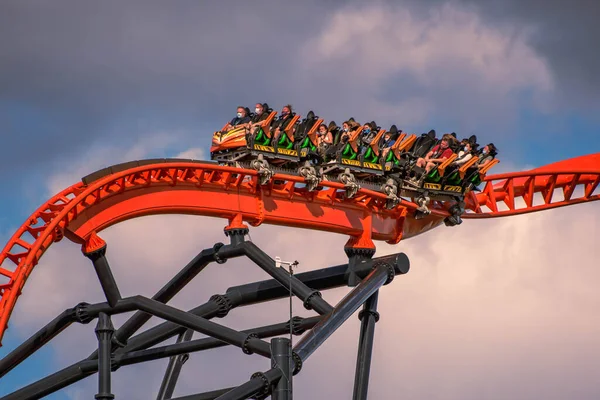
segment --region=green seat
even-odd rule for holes
[[[271,140],[272,139],[267,136],[262,127],[259,127],[255,133],[255,137],[254,140],[255,144],[266,146],[270,145]]]
[[[286,132],[281,132],[279,137],[277,141],[277,147],[283,149],[292,149],[294,144],[294,142],[288,138],[288,136],[284,133]],[[273,142],[275,145],[275,138],[273,138]]]
[[[345,159],[354,160],[358,158],[358,153],[353,150],[351,145],[350,143],[346,143],[342,151],[342,158]]]
[[[363,159],[365,162],[376,163],[379,161],[379,157],[380,156],[376,155],[371,146],[369,146],[366,151]]]
[[[317,149],[317,145],[316,147],[307,135],[300,145],[300,150],[307,149],[308,149],[309,152],[315,152]]]
[[[425,182],[434,183],[438,183],[440,182],[442,177],[441,176],[437,168],[435,168],[435,169],[429,172],[425,177]]]

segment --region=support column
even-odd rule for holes
[[[98,339],[98,351],[99,355],[98,360],[98,393],[94,398],[98,400],[110,400],[114,399],[114,395],[111,392],[111,341],[114,330],[110,316],[104,313],[100,313],[98,317],[98,321],[95,332]]]
[[[249,229],[247,225],[243,223],[243,219],[241,214],[236,214],[234,217],[229,219],[229,225],[224,228],[224,234],[231,239],[231,245],[235,246],[244,242],[245,235],[249,233]]]
[[[249,381],[216,398],[215,400],[242,400],[250,398],[253,396],[258,399],[263,399],[270,393],[270,388],[274,383],[274,382],[282,377],[280,369],[275,369],[275,368],[263,373],[261,372],[254,373]]]
[[[272,400],[288,400],[292,399],[292,370],[291,365],[292,361],[291,352],[291,343],[289,338],[273,338],[271,342],[272,362],[270,367],[274,369],[277,368],[281,370],[281,377],[274,386],[272,390]]]
[[[352,236],[345,245],[344,250],[349,259],[349,267],[347,273],[347,283],[349,287],[354,287],[359,283],[361,279],[356,273],[360,266],[369,260],[375,255],[376,247],[371,238],[371,216],[370,214],[362,220],[363,228],[363,232],[357,237]]]
[[[330,336],[368,299],[382,286],[391,282],[395,275],[394,267],[386,263],[379,263],[371,273],[365,278],[347,295],[338,303],[332,312],[319,321],[314,328],[302,337],[295,345],[294,350],[301,362],[305,362],[308,357]]]
[[[106,243],[93,232],[82,247],[83,254],[92,261],[101,286],[108,302],[112,308],[116,305],[117,301],[121,299],[121,295],[105,255],[106,251]]]
[[[177,356],[170,357],[166,371],[157,396],[157,400],[171,399],[183,365],[189,357],[188,352]],[[193,338],[194,331],[189,329],[179,335],[176,343],[188,342]]]
[[[361,327],[358,350],[355,378],[353,400],[367,400],[373,345],[374,341],[375,325],[379,318],[377,310],[378,295],[379,291],[377,291],[365,302],[363,309],[358,316],[361,321]]]

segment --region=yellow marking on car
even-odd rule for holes
[[[254,149],[262,151],[274,153],[275,152],[274,148],[270,146],[266,146],[257,144],[254,144]]]
[[[372,169],[382,170],[382,168],[380,164],[376,164],[368,162],[364,162],[363,166]]]
[[[444,191],[456,192],[458,193],[462,192],[462,188],[461,186],[447,185],[445,186],[444,187]]]
[[[296,150],[286,149],[277,149],[277,153],[290,156],[297,156],[297,154],[298,154]]]
[[[440,184],[430,183],[425,183],[424,186],[425,189],[439,190],[441,189],[441,185]]]
[[[342,159],[342,164],[344,164],[356,166],[360,166],[360,162],[356,160]]]

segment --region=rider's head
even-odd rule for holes
[[[285,105],[282,109],[281,113],[281,117],[285,117],[292,113],[292,109],[291,105]]]
[[[255,113],[258,115],[262,114],[264,110],[263,104],[259,103],[258,102],[255,106]]]
[[[462,150],[466,153],[471,152],[472,148],[472,145],[470,141],[466,139],[465,139],[461,141]]]
[[[370,133],[372,128],[371,129],[371,125],[369,123],[365,123],[363,126],[362,132],[366,134]]]
[[[494,156],[497,154],[497,149],[493,143],[489,143],[489,144],[485,146],[482,150],[482,153],[485,154],[490,154]]]
[[[319,134],[324,135],[327,133],[328,129],[326,125],[325,124],[321,124],[318,129]]]
[[[238,118],[242,118],[246,116],[246,109],[243,107],[241,106],[237,108],[237,116]]]
[[[449,147],[451,142],[453,139],[452,135],[448,134],[444,134],[440,143],[440,147],[444,149],[448,148]]]

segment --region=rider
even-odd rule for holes
[[[317,144],[318,150],[320,154],[324,155],[329,147],[333,144],[333,135],[329,130],[326,124],[322,123],[319,127],[317,133]]]
[[[256,130],[264,120],[268,117],[269,113],[267,112],[268,108],[267,104],[256,103],[255,107],[254,114],[248,124],[248,127],[250,131],[250,134],[254,134]]]
[[[461,145],[460,150],[457,154],[457,159],[452,163],[459,166],[460,166],[464,164],[468,161],[473,157],[472,150],[472,144],[468,139],[464,139],[461,141]]]
[[[416,163],[417,167],[425,168],[425,173],[427,173],[434,167],[436,163],[442,163],[454,153],[450,147],[450,145],[454,138],[449,134],[445,134],[438,145],[434,146],[432,150],[428,152],[425,158],[419,158]]]
[[[396,143],[396,139],[402,131],[399,132],[396,125],[392,125],[389,131],[386,131],[382,139],[380,139],[379,146],[381,153],[381,157],[385,158],[392,146]]]
[[[372,141],[375,137],[377,132],[376,133],[377,126],[374,121],[369,123],[365,123],[361,132],[360,142],[359,149],[359,154],[361,155],[365,153]]]
[[[271,130],[273,134],[273,140],[274,142],[278,140],[281,133],[287,126],[292,119],[293,115],[292,106],[288,104],[283,107],[279,117],[272,123]]]
[[[489,143],[481,150],[481,154],[479,159],[477,163],[478,168],[480,169],[486,165],[494,159],[497,154],[497,149],[493,143]]]
[[[240,125],[242,125],[246,124],[250,122],[250,118],[247,114],[247,111],[245,107],[241,106],[237,107],[237,112],[236,117],[235,117],[225,126],[224,131],[228,131],[233,129]]]

